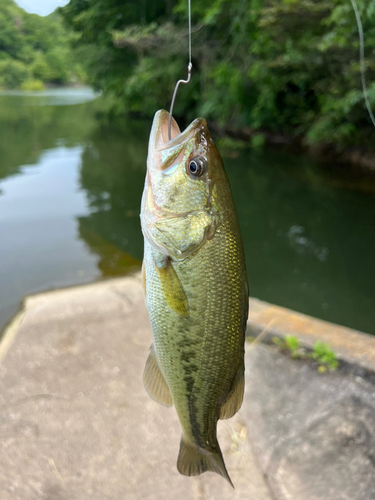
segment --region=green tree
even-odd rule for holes
[[[29,71],[26,65],[20,61],[15,60],[11,59],[0,61],[0,87],[3,87],[9,89],[20,87],[23,82],[29,77]]]
[[[196,0],[193,4],[193,72],[191,84],[180,89],[175,111],[176,116],[189,120],[200,114],[224,127],[264,130],[300,137],[310,143],[332,143],[338,145],[359,144],[374,145],[374,131],[365,108],[360,81],[357,26],[350,2],[344,3],[340,0],[214,0],[207,2]],[[68,26],[77,33],[76,43],[84,55],[90,80],[94,85],[115,98],[116,109],[152,115],[157,108],[168,107],[175,82],[186,75],[187,55],[187,1],[180,0],[171,8],[172,2],[166,1],[72,0],[67,6],[60,10]],[[365,31],[367,80],[372,83],[375,78],[375,0],[357,0]],[[375,82],[369,85],[369,101],[375,106]]]
[[[0,87],[7,88],[17,88],[27,85],[32,77],[40,82],[62,84],[72,81],[76,81],[84,73],[79,68],[70,44],[72,35],[64,27],[60,16],[54,13],[45,18],[26,13],[11,0],[0,0]]]

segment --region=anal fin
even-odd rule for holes
[[[146,390],[150,397],[161,404],[165,406],[172,406],[173,402],[172,397],[167,384],[161,372],[157,362],[154,345],[152,343],[150,347],[150,352],[148,357],[146,363],[143,375],[143,380],[144,386]]]
[[[222,405],[220,409],[220,419],[227,419],[233,417],[237,413],[240,408],[242,404],[244,391],[244,370],[242,366],[238,371],[234,382],[232,391],[227,399]]]

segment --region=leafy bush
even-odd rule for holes
[[[20,61],[10,59],[6,60],[0,61],[0,86],[6,89],[11,89],[20,87],[23,82],[29,77],[30,73],[28,68],[25,64]]]
[[[365,107],[361,87],[357,25],[351,5],[340,0],[321,1],[309,0],[216,0],[212,2],[193,1],[193,70],[191,83],[180,88],[174,115],[190,120],[201,114],[223,127],[245,127],[285,134],[304,139],[308,144],[325,143],[346,146],[360,143],[374,148],[374,131]],[[116,109],[135,111],[150,116],[161,107],[168,109],[176,80],[186,77],[187,55],[187,13],[186,0],[179,0],[172,11],[172,3],[159,0],[129,1],[111,0],[72,1],[60,11],[67,24],[77,35],[76,43],[84,54],[87,73],[95,86],[116,99]],[[375,81],[375,0],[357,0],[364,27],[367,81]],[[375,107],[375,83],[369,87],[369,102]],[[263,139],[254,135],[253,146],[261,146]]]
[[[34,92],[35,91],[41,91],[45,89],[44,85],[42,81],[37,79],[29,79],[25,81],[24,81],[21,86],[21,90]]]
[[[251,139],[251,144],[252,148],[257,149],[261,149],[264,147],[266,140],[265,136],[261,133],[256,133],[258,134],[254,134]]]
[[[51,76],[51,72],[48,64],[44,56],[40,53],[38,53],[33,62],[31,65],[31,72],[34,78],[43,81],[49,81],[49,80]]]

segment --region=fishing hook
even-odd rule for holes
[[[182,80],[182,79],[178,81],[175,87],[172,99],[170,110],[168,124],[168,139],[170,142],[171,138],[171,124],[172,114],[177,93],[178,88],[181,83],[186,84],[190,82],[191,76],[192,64],[193,63],[189,62],[188,67],[188,76],[186,80]]]
[[[168,140],[171,141],[171,123],[173,110],[178,88],[181,83],[186,84],[190,83],[192,67],[191,44],[191,0],[188,0],[188,9],[189,31],[189,55],[188,72],[188,76],[186,80],[179,80],[176,84],[172,98],[170,110],[168,122]]]

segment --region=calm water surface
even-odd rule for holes
[[[100,112],[101,103],[89,89],[64,89],[35,94],[14,93],[0,96],[0,330],[17,310],[23,297],[28,294],[124,274],[140,266],[143,247],[138,215],[144,179],[148,136],[151,122],[129,120],[114,124]],[[239,214],[247,259],[250,295],[325,319],[375,334],[375,292],[373,268],[375,241],[375,182],[368,178],[343,176],[339,169],[327,171],[305,156],[296,156],[278,151],[253,152],[249,151],[232,152],[223,150],[225,163]]]

